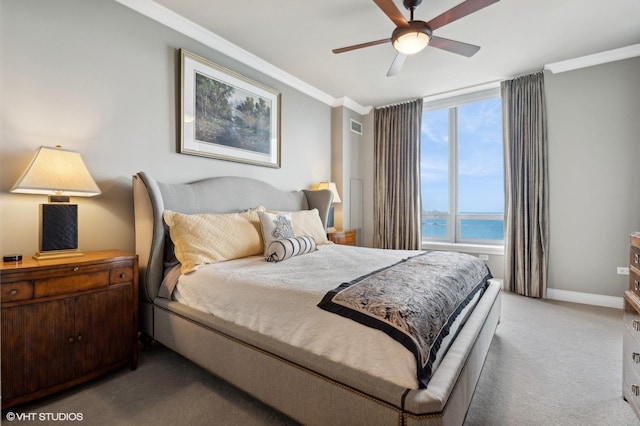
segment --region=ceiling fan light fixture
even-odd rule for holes
[[[424,49],[429,43],[431,39],[431,32],[424,22],[418,21],[411,21],[408,27],[399,27],[392,33],[392,42],[393,46],[398,52],[408,55],[417,53]]]

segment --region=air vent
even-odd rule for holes
[[[362,123],[356,121],[352,119],[350,121],[350,129],[351,131],[360,135],[362,135]]]

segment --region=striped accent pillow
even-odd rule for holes
[[[300,237],[295,237],[278,240],[272,242],[267,249],[265,256],[267,261],[272,262],[277,262],[282,261],[294,256],[312,252],[317,250],[316,243],[313,237],[307,236]]]

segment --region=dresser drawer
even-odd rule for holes
[[[34,293],[32,281],[18,281],[11,283],[5,283],[0,286],[0,300],[4,303],[12,302],[16,301],[25,300],[32,298]]]
[[[629,274],[629,287],[631,291],[640,297],[640,274],[636,273],[633,269],[630,269]]]
[[[84,271],[79,268],[74,268],[74,272],[65,276],[55,277],[36,280],[34,283],[34,297],[41,297],[52,296],[91,289],[109,285],[110,273],[109,269],[97,270],[88,270]]]
[[[116,268],[110,270],[110,284],[128,283],[133,281],[133,275],[134,273],[132,265],[123,265],[123,266]]]
[[[640,377],[637,372],[638,371],[637,364],[625,354],[623,361],[623,397],[627,400],[638,416],[640,416]]]
[[[631,305],[629,302],[625,301],[624,306],[624,312],[623,316],[625,337],[627,332],[634,340],[640,344],[640,316]]]
[[[631,244],[630,248],[629,265],[636,268],[636,270],[640,271],[640,247],[637,247]]]
[[[629,371],[634,371],[635,374],[640,377],[640,344],[633,334],[636,331],[632,331],[625,329],[623,336],[623,355],[626,361],[629,365],[627,366]]]

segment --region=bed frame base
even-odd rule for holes
[[[500,298],[497,294],[481,327],[458,380],[442,411],[430,413],[415,414],[359,391],[280,357],[248,344],[160,306],[154,306],[155,340],[178,353],[222,379],[295,420],[306,425],[325,425],[329,424],[423,426],[462,425],[485,360],[500,314]]]

